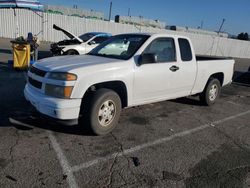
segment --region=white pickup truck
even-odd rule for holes
[[[112,37],[94,49],[88,55],[54,57],[41,60],[33,65],[28,72],[28,81],[25,87],[24,92],[26,98],[40,113],[57,120],[63,120],[63,122],[75,122],[82,115],[95,134],[100,135],[106,134],[112,130],[117,124],[122,108],[124,108],[178,98],[198,94],[202,102],[207,105],[212,105],[219,96],[222,86],[230,84],[233,76],[234,60],[227,59],[201,60],[197,60],[192,45],[187,37],[165,34],[123,34]]]

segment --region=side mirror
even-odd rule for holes
[[[157,63],[157,55],[153,53],[144,53],[146,54],[142,54],[139,58],[138,63],[140,65],[144,64],[148,64]]]
[[[93,41],[88,42],[89,45],[93,45],[97,43],[96,42],[92,40]]]

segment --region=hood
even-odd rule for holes
[[[79,41],[81,44],[83,42],[82,39],[81,39],[77,36],[66,30],[65,30],[54,24],[53,25],[53,29],[58,30],[56,31],[61,31],[67,36],[71,39],[75,39]]]
[[[33,65],[37,68],[45,71],[66,72],[71,72],[79,68],[95,66],[96,65],[100,66],[101,65],[107,65],[113,63],[117,63],[124,60],[113,59],[89,55],[76,55],[74,56],[57,56],[40,60],[36,63]]]

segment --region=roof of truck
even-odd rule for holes
[[[189,39],[188,38],[187,36],[178,35],[169,33],[125,33],[121,34],[117,34],[120,35],[139,35],[148,36],[163,37],[172,37],[181,38],[185,38]]]

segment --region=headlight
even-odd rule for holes
[[[46,84],[45,87],[45,94],[51,96],[59,98],[70,98],[73,88],[73,86],[60,86],[56,85]]]
[[[49,73],[49,74],[48,78],[51,79],[66,81],[73,81],[77,80],[77,76],[75,74],[69,73],[56,72],[53,72]]]

